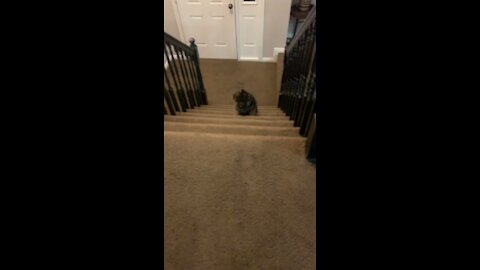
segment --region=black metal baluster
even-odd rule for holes
[[[189,62],[188,60],[188,62],[191,76],[194,83],[195,89],[194,93],[196,98],[198,102],[198,106],[200,106],[204,104],[204,102],[202,99],[201,88],[200,83],[198,80],[198,79],[197,75],[195,71],[195,66],[194,61],[193,59],[194,55],[188,55]]]
[[[177,58],[181,73],[182,77],[181,77],[184,83],[186,91],[190,106],[190,109],[194,109],[195,103],[192,92],[192,89],[188,80],[186,73],[186,69],[185,64],[182,57],[182,53],[180,49],[174,47],[174,51],[176,52]]]
[[[312,120],[314,113],[315,115],[316,110],[315,105],[316,107],[316,91],[315,89],[312,100],[312,104],[310,108],[308,113],[308,117],[306,122],[305,133],[303,134],[308,134],[309,130]]]
[[[165,49],[164,47],[166,58],[167,56],[167,61],[170,72],[172,76],[179,100],[181,107],[183,112],[186,112],[186,108],[188,107],[188,104],[186,104],[185,96],[182,90],[179,79],[177,75],[177,70],[174,63],[173,55],[171,52],[171,50],[167,44],[166,42],[165,45]]]
[[[170,93],[165,89],[169,88],[164,84],[164,97],[165,99],[170,112],[172,115],[176,115],[175,109],[173,103],[172,96],[171,98]]]
[[[302,118],[304,117],[306,108],[305,106],[307,101],[308,94],[311,90],[312,86],[312,82],[314,82],[315,73],[314,75],[315,70],[312,70],[313,62],[314,64],[315,57],[312,56],[312,51],[314,54],[315,50],[315,39],[311,38],[310,38],[309,42],[311,43],[307,49],[308,53],[307,58],[304,60],[306,64],[306,69],[308,73],[308,76],[306,84],[301,94],[301,98],[300,107],[298,111],[299,113],[295,116],[294,125],[295,126],[301,126]],[[312,37],[314,33],[310,32],[306,32],[312,34]]]
[[[309,74],[309,67],[308,62],[310,56],[311,58],[310,52],[313,41],[312,36],[312,27],[309,27],[304,34],[303,43],[301,58],[302,65],[300,69],[301,74],[303,80],[297,92],[296,97],[297,101],[297,105],[294,109],[293,118],[294,122],[294,126],[298,126],[298,119],[302,109],[304,100],[304,94],[308,86]]]
[[[291,115],[291,110],[293,98],[293,89],[294,89],[297,82],[296,78],[291,78],[288,83],[287,86],[286,98],[285,111],[286,115],[289,116]]]
[[[312,77],[311,84],[306,96],[307,102],[306,101],[305,111],[302,116],[300,120],[300,134],[304,135],[308,118],[308,111],[313,101],[313,95],[315,94],[316,88],[316,83],[317,81],[315,71],[316,73],[316,66],[314,61],[312,61]],[[316,56],[316,52],[314,55]]]
[[[310,72],[306,80],[305,86],[300,93],[299,102],[299,106],[296,114],[294,117],[294,126],[297,127],[299,126],[301,117],[304,113],[307,93],[311,84],[312,79],[312,75]]]
[[[191,60],[186,52],[184,52],[184,58],[186,70],[187,78],[188,82],[189,81],[192,88],[192,96],[194,97],[195,101],[195,106],[199,106],[201,105],[201,101],[198,97],[197,93],[198,89],[198,87],[195,81],[192,70],[191,65],[192,64]]]
[[[294,120],[295,119],[298,112],[300,100],[300,93],[305,86],[305,76],[302,74],[301,73],[298,87],[295,88],[294,99],[291,116],[290,115],[290,120]]]
[[[170,60],[172,56],[167,52],[167,49],[165,44],[164,46],[164,53],[167,59],[167,68],[165,69],[164,70],[164,78],[166,79],[168,86],[172,89],[171,84],[170,86],[169,76],[166,71],[166,69],[168,68],[170,74],[173,81],[175,88],[175,92],[176,90],[178,95],[178,89],[180,88],[178,85],[178,83],[176,77],[174,73],[173,67]],[[178,96],[178,100],[180,101],[180,104],[183,108],[183,103],[180,96]]]
[[[287,46],[285,50],[284,67],[282,75],[280,91],[277,106],[292,120],[295,127],[300,127],[299,132],[302,136],[308,136],[305,146],[307,159],[315,159],[316,155],[314,151],[316,134],[316,126],[314,122],[316,112],[316,67],[315,63],[316,59],[316,9],[312,8],[300,29],[294,39]]]
[[[175,78],[178,83],[179,88],[177,90],[178,96],[180,97],[180,101],[182,104],[182,111],[186,112],[189,107],[185,91],[185,88],[180,78],[180,73],[178,70],[176,62],[174,58],[174,55],[172,47],[170,43],[165,42],[166,46],[168,49],[172,58],[171,60],[171,64],[173,68],[171,69],[175,74]]]
[[[294,99],[294,89],[299,86],[298,85],[299,81],[298,78],[293,78],[290,83],[289,86],[287,98],[286,114],[287,116],[291,116],[293,107]]]
[[[309,63],[312,58],[312,49],[316,41],[315,36],[315,31],[314,24],[312,24],[305,33],[306,35],[306,39],[307,45],[306,47],[304,56],[302,61],[305,63],[303,71],[305,74],[309,72],[310,67],[311,66],[306,63]]]
[[[179,111],[185,112],[189,109],[193,109],[195,106],[208,105],[207,95],[200,68],[200,63],[198,49],[193,38],[189,39],[190,46],[183,43],[172,36],[164,32],[164,52],[168,65],[169,71],[164,70],[165,81],[164,86],[164,99],[168,107],[172,106],[176,109],[172,112]],[[173,80],[173,84],[169,83]]]
[[[316,88],[316,62],[314,62],[314,59],[316,59],[316,47],[313,49],[314,55],[311,62],[311,67],[312,79],[310,87],[306,95],[306,101],[307,99],[305,110],[300,120],[300,133],[301,135],[305,135],[306,124],[308,116],[308,111],[312,103],[312,97]]]
[[[181,63],[181,60],[178,55],[176,46],[169,44],[169,48],[170,48],[173,55],[177,54],[176,55],[176,57],[173,63],[176,70],[177,71],[178,79],[181,84],[182,93],[185,105],[186,105],[186,109],[190,109],[192,107],[191,106],[188,94],[188,84],[187,86],[185,79],[184,81],[183,71]]]
[[[195,40],[194,38],[190,38],[189,41],[191,45],[190,46],[193,50],[194,48],[194,63],[196,68],[195,71],[197,73],[197,77],[199,81],[200,85],[201,91],[202,100],[204,105],[208,105],[208,101],[206,91],[204,85],[200,68],[199,59],[199,55],[197,45],[195,44]]]
[[[301,68],[303,63],[300,61],[304,42],[304,36],[301,36],[297,45],[293,49],[294,72],[294,78],[296,78],[296,84],[291,88],[290,99],[290,103],[287,114],[289,116],[291,121],[293,118],[296,101],[297,92],[302,83],[300,75],[301,75]]]
[[[167,84],[167,92],[169,93],[169,97],[170,96],[175,109],[175,111],[180,111],[180,109],[179,105],[177,101],[177,98],[174,91],[173,90],[171,86],[170,81],[168,78],[168,76],[165,70],[164,71],[164,75],[165,81]]]
[[[284,68],[282,74],[282,82],[281,87],[279,101],[278,106],[284,113],[285,111],[285,104],[286,86],[287,82],[289,73],[288,72],[289,68],[288,63],[288,52],[285,52],[285,55],[283,61],[284,62],[283,64]]]

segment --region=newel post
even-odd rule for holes
[[[200,84],[201,90],[201,94],[204,104],[204,105],[208,105],[207,97],[205,87],[204,87],[202,75],[200,70],[199,59],[199,55],[197,45],[195,44],[195,40],[193,37],[189,39],[190,45],[190,46],[194,51],[194,55],[195,53],[194,59],[198,80]]]

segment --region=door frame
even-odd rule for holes
[[[265,5],[265,0],[259,0],[254,3],[249,3],[242,0],[232,0],[234,4],[235,27],[234,28],[235,32],[236,48],[236,59],[239,61],[254,61],[263,62],[263,43],[264,39],[263,34],[264,25]],[[243,5],[258,5],[258,12],[261,16],[258,17],[261,19],[257,25],[257,38],[258,58],[250,57],[241,57],[239,54],[239,49],[240,47],[238,35],[239,31],[239,9]],[[172,4],[174,10],[174,14],[181,38],[186,44],[190,44],[184,33],[179,7],[176,0],[170,0]]]
[[[181,21],[181,19],[177,2],[176,0],[169,0],[172,4],[174,12],[175,19],[177,26],[179,30],[179,33],[181,37],[181,41],[182,41],[187,44],[190,44],[188,40],[185,40],[185,37]]]

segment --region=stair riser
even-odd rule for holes
[[[190,132],[211,133],[226,134],[247,135],[268,136],[286,136],[297,137],[299,136],[299,132],[298,128],[256,128],[249,126],[233,126],[211,125],[202,124],[198,125],[190,124],[167,122],[164,122],[164,131],[172,131],[179,132],[183,131]]]
[[[217,124],[230,125],[238,125],[261,126],[284,127],[292,127],[294,123],[287,121],[275,121],[253,120],[229,119],[200,118],[181,116],[165,116],[163,120],[171,122],[195,123]]]

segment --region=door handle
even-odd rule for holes
[[[233,7],[232,3],[231,5],[230,3],[228,6],[229,9],[232,9]]]

